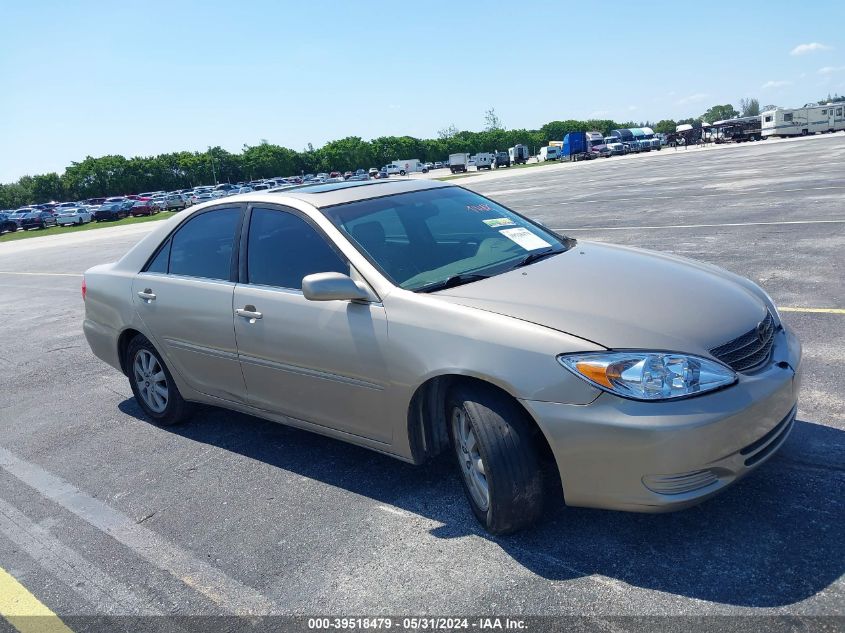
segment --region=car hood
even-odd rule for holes
[[[752,330],[765,316],[768,308],[762,297],[733,279],[733,275],[716,267],[670,255],[633,248],[586,242],[581,242],[566,252],[491,278],[438,292],[433,295],[449,302],[497,313],[544,326],[579,337],[609,348],[663,350],[709,355],[709,350]]]

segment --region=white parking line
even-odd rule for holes
[[[274,613],[273,602],[253,588],[247,586],[185,550],[101,501],[88,495],[66,481],[0,447],[0,468],[35,490],[43,496],[69,511],[132,550],[140,557],[172,575],[185,584],[204,595],[223,609],[236,615],[264,615]]]
[[[79,277],[83,276],[82,273],[64,273],[42,272],[33,272],[11,271],[0,271],[0,274],[5,275],[37,276],[49,276],[72,277]]]
[[[151,601],[139,598],[129,589],[74,550],[63,544],[47,530],[33,522],[16,508],[0,498],[0,533],[60,582],[79,594],[102,615],[164,615]]]
[[[845,189],[845,186],[826,186],[822,187],[811,187],[779,190],[775,189],[755,190],[742,191],[733,189],[709,192],[705,191],[667,196],[636,196],[625,198],[610,198],[596,199],[586,198],[562,201],[555,201],[554,205],[592,204],[601,203],[610,203],[626,201],[657,200],[667,199],[678,200],[694,198],[748,195],[772,195],[787,192],[838,190]]]
[[[753,222],[739,223],[690,224],[668,225],[636,226],[596,227],[583,227],[555,228],[551,230],[568,232],[577,231],[631,230],[681,229],[692,228],[707,228],[730,227],[759,226],[794,225],[831,224],[840,224],[845,223],[845,219],[832,219],[830,220],[808,220],[786,221]]]

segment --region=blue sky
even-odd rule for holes
[[[537,127],[549,120],[590,117],[640,120],[697,116],[711,105],[755,95],[762,103],[797,106],[832,92],[845,93],[845,1],[827,0],[806,6],[784,1],[684,3],[674,2],[438,2],[322,2],[244,1],[44,2],[5,2],[0,29],[0,183],[28,174],[61,171],[72,161],[112,153],[133,156],[220,145],[233,152],[264,139],[296,149],[346,136],[408,135],[429,137],[452,123],[461,129],[481,129],[486,108],[494,107],[507,128]]]

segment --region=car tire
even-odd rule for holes
[[[447,416],[450,440],[467,498],[474,514],[488,532],[499,535],[511,533],[532,525],[541,515],[543,508],[543,479],[532,427],[524,412],[514,400],[492,388],[470,385],[459,385],[451,390],[447,398]]]
[[[170,372],[159,353],[148,339],[142,335],[136,335],[129,344],[126,353],[125,364],[131,388],[136,401],[149,419],[161,426],[170,426],[185,421],[193,411],[191,405],[183,399],[174,381]]]

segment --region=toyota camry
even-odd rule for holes
[[[802,348],[767,294],[753,282],[713,266],[666,254],[571,239],[464,188],[439,182],[386,180],[309,185],[228,197],[201,204],[164,221],[117,262],[92,267],[84,275],[85,334],[94,354],[126,375],[139,405],[153,422],[167,426],[189,418],[193,403],[216,405],[334,437],[419,465],[446,450],[452,453],[472,511],[489,532],[506,533],[528,526],[540,516],[551,486],[561,486],[566,505],[649,512],[682,509],[711,497],[766,461],[785,442],[795,420]]]

